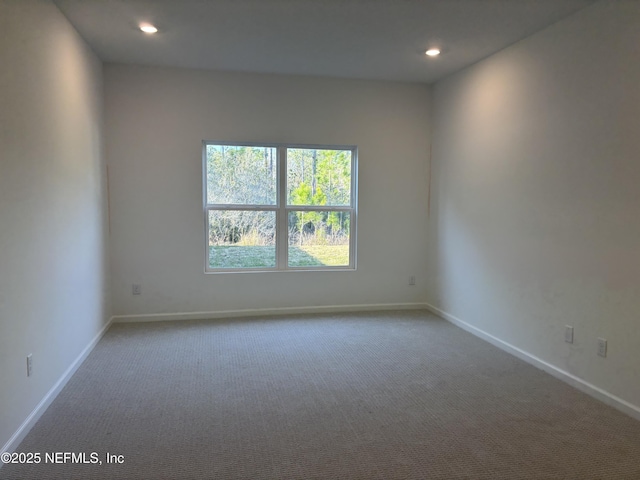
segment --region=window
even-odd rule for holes
[[[266,144],[239,144],[204,142],[203,154],[204,172],[204,202],[206,245],[206,272],[304,270],[355,270],[357,147]]]

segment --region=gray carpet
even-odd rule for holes
[[[23,479],[505,479],[640,479],[640,423],[598,402],[563,383],[426,312],[387,312],[359,314],[291,316],[287,317],[203,322],[114,324],[20,446],[21,452],[76,452],[97,453],[103,464],[44,464],[19,466],[7,465],[0,470],[0,479]],[[124,455],[124,464],[104,464],[106,452]]]

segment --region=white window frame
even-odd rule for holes
[[[205,274],[232,273],[315,271],[356,271],[357,245],[357,206],[358,150],[356,145],[333,145],[254,142],[232,142],[203,140],[202,169],[204,227]],[[246,147],[257,147],[276,148],[277,155],[276,170],[276,205],[229,204],[207,204],[207,157],[206,153],[208,145]],[[266,211],[275,212],[276,218],[276,263],[275,267],[241,268],[211,268],[209,258],[209,213],[213,210],[226,211],[230,210],[245,211]],[[339,206],[317,205],[312,206],[300,205],[287,205],[287,149],[351,150],[351,191],[350,206]],[[349,254],[349,265],[341,266],[288,266],[288,224],[289,212],[308,211],[329,212],[333,211],[346,212],[350,213]]]

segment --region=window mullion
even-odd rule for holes
[[[204,207],[208,210],[225,210],[248,211],[277,211],[277,206],[273,205],[255,205],[233,204],[208,204]]]
[[[277,266],[279,270],[286,270],[288,263],[288,214],[286,208],[287,199],[286,156],[286,147],[280,145],[277,150],[278,162],[278,200],[277,223],[276,239],[277,257]]]

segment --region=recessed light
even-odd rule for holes
[[[140,30],[144,32],[150,34],[155,33],[159,30],[154,26],[153,25],[146,23],[144,23],[139,25]]]
[[[425,52],[427,56],[431,56],[432,57],[437,56],[441,53],[440,49],[436,48],[430,48]]]

